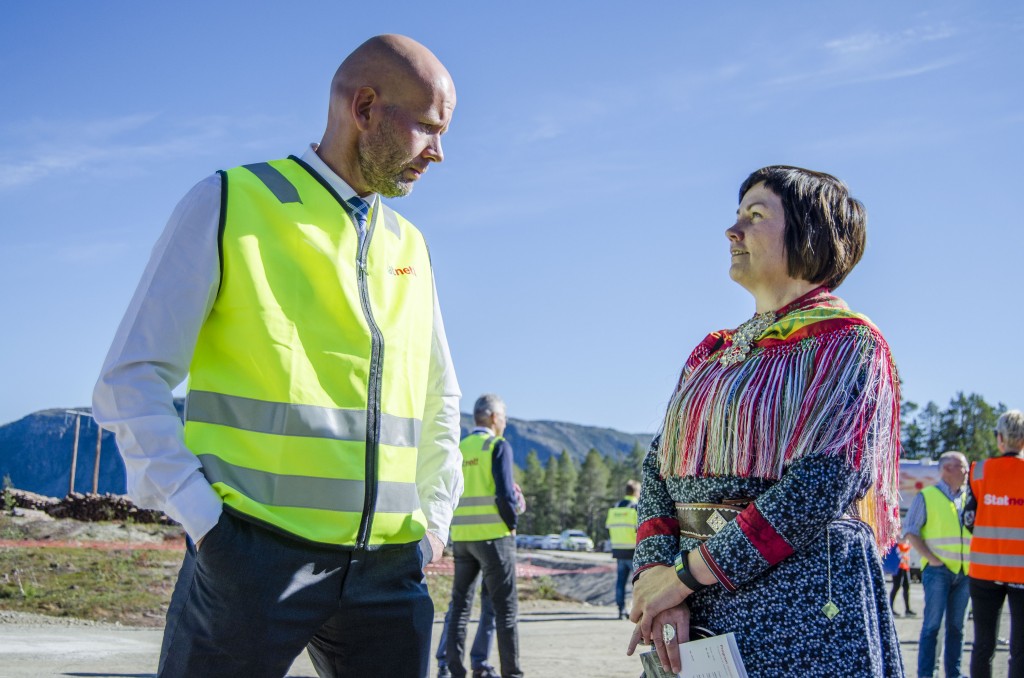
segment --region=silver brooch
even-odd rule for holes
[[[770,326],[776,322],[777,315],[773,310],[762,313],[756,314],[737,328],[732,337],[732,344],[724,350],[719,359],[720,364],[727,367],[745,360],[750,352],[753,344]]]

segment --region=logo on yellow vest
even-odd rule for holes
[[[415,268],[411,266],[403,267],[397,267],[389,266],[387,271],[389,275],[399,276],[408,275],[417,276]]]

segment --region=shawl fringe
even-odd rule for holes
[[[792,342],[766,342],[769,346],[759,345],[744,362],[726,367],[717,362],[719,351],[709,352],[706,339],[687,363],[682,384],[673,396],[667,411],[659,454],[662,476],[733,476],[778,479],[793,462],[816,454],[839,457],[856,470],[870,471],[872,481],[858,507],[862,519],[873,527],[880,548],[888,548],[896,539],[899,529],[897,482],[899,450],[899,381],[886,342],[871,325],[860,319]]]

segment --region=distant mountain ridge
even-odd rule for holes
[[[69,491],[76,416],[63,409],[50,409],[39,411],[0,427],[0,478],[9,477],[13,487],[49,496],[64,497]],[[530,451],[535,449],[542,463],[566,450],[577,460],[581,460],[592,447],[607,457],[619,458],[630,453],[635,445],[647,446],[652,438],[651,434],[634,434],[621,432],[613,429],[553,421],[529,421],[510,418],[505,436],[513,447],[515,462],[522,468]],[[90,416],[81,416],[75,482],[75,492],[91,492],[96,453],[97,426]],[[103,431],[97,491],[123,494],[126,490],[124,465],[117,451],[112,434]],[[473,426],[472,416],[463,413],[461,419],[462,435],[466,434]],[[175,403],[180,414],[183,402],[179,398]],[[75,408],[82,412],[90,412],[90,408]]]

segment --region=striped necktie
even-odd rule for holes
[[[366,223],[370,207],[369,204],[358,196],[353,196],[346,201],[352,208],[359,233],[360,241],[366,233]]]

